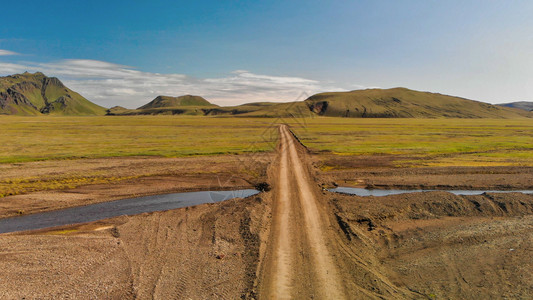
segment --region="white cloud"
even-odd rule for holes
[[[129,66],[94,60],[79,60],[69,59],[54,62],[42,63],[27,62],[16,64],[0,63],[0,74],[5,75],[27,71],[33,72],[40,71],[49,76],[56,76],[72,89],[78,92],[90,100],[106,107],[118,105],[130,108],[135,108],[143,105],[159,95],[177,96],[187,94],[193,94],[202,96],[214,103],[221,105],[234,105],[248,102],[265,101],[283,102],[296,100],[302,93],[312,94],[325,91],[339,91],[344,89],[336,87],[331,83],[325,83],[314,80],[296,77],[262,75],[243,70],[237,70],[221,78],[196,78],[182,74],[166,74],[143,72]]]
[[[18,64],[8,63],[4,63],[0,62],[0,74],[6,75],[10,75],[10,74],[23,72],[27,70],[26,67],[26,66]]]
[[[0,49],[0,56],[18,55],[19,55],[21,54],[12,51]]]

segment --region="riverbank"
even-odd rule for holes
[[[260,183],[266,181],[266,170],[271,154],[267,152],[256,154],[226,155],[172,158],[150,157],[131,157],[96,159],[60,160],[0,165],[0,190],[7,194],[15,194],[0,198],[0,218],[91,204],[141,196],[205,190],[230,190],[251,188]]]

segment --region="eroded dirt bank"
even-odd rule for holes
[[[259,232],[264,226],[263,214],[268,205],[259,196],[243,200],[230,200],[222,203],[202,205],[190,208],[125,217],[121,217],[90,224],[29,233],[0,235],[0,269],[0,299],[117,299],[237,299],[243,297],[251,297],[257,264],[260,243]]]
[[[444,192],[422,193],[381,197],[361,197],[341,195],[326,195],[333,203],[337,222],[343,230],[345,242],[369,268],[378,272],[396,286],[406,288],[419,298],[442,299],[489,299],[500,298],[527,299],[533,297],[533,277],[530,271],[533,267],[531,256],[533,249],[533,196],[521,194],[488,194],[477,196],[457,196]],[[372,290],[376,287],[370,280],[366,282]]]

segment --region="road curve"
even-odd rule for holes
[[[272,224],[272,230],[270,238],[271,247],[267,251],[266,267],[263,276],[265,284],[261,289],[261,298],[276,299],[312,298],[327,299],[345,299],[346,297],[339,271],[328,245],[328,230],[326,219],[321,213],[321,208],[316,196],[311,179],[298,153],[296,140],[285,124],[280,129],[280,144],[278,169],[275,174],[277,178],[274,193]]]

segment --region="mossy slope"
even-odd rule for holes
[[[0,78],[0,114],[17,115],[69,115],[73,116],[94,115],[105,115],[106,109],[89,101],[79,94],[71,90],[67,87],[58,79],[54,77],[48,77],[42,73],[30,73],[26,72],[22,74],[17,74]]]
[[[321,93],[312,96],[305,101],[310,109],[317,114],[326,116],[345,117],[382,118],[510,118],[531,116],[530,113],[518,110],[452,96],[434,93],[416,91],[403,88],[395,88],[391,89],[375,89],[359,90],[348,92]]]

